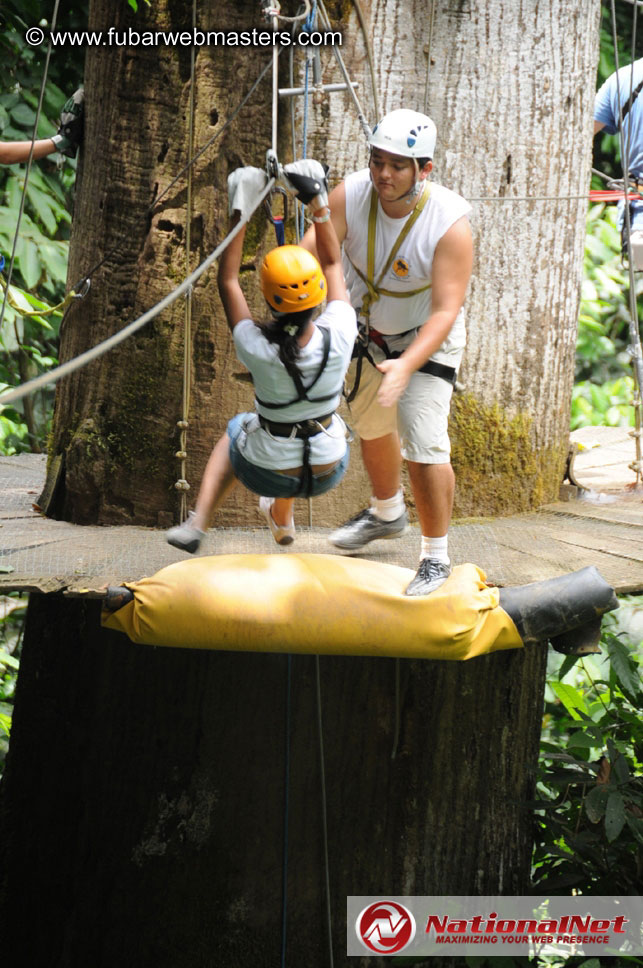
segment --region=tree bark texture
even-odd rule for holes
[[[473,515],[525,510],[557,498],[568,449],[569,419],[591,160],[592,124],[600,13],[598,0],[570,4],[563,0],[438,0],[374,0],[367,8],[382,113],[403,106],[425,111],[436,121],[438,136],[432,179],[471,199],[476,262],[466,302],[468,342],[460,375],[462,388],[453,398],[451,428],[456,485],[456,515]],[[326,151],[337,177],[367,162],[363,140],[355,135],[355,113],[335,98],[310,121],[309,154]],[[343,51],[361,84],[359,95],[369,114],[372,102],[361,37],[352,14]],[[544,201],[508,201],[527,196],[543,197]]]
[[[0,819],[3,951],[13,968],[44,964],[51,968],[224,968],[268,968],[280,963],[285,792],[287,656],[155,649],[130,644],[122,635],[98,629],[98,604],[34,594],[30,609]],[[335,965],[346,964],[346,897],[350,894],[520,894],[528,887],[531,819],[523,801],[532,799],[546,651],[541,646],[462,663],[400,661],[399,734],[395,759],[396,701],[395,660],[320,657],[331,902]],[[329,963],[326,931],[320,771],[314,657],[293,656],[290,697],[287,964],[321,968]],[[355,964],[379,965],[379,958],[365,958]]]

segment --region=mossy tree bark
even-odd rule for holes
[[[277,963],[280,947],[287,658],[142,649],[99,629],[97,607],[56,596],[35,596],[31,604],[0,821],[3,868],[3,949],[14,966],[165,968],[259,968]],[[335,963],[344,961],[346,894],[517,894],[528,887],[531,830],[524,802],[532,796],[542,704],[545,650],[533,649],[466,663],[402,662],[398,694],[393,661],[320,659]],[[185,191],[181,182],[150,215],[150,203],[186,160],[188,49],[89,48],[87,66],[88,129],[74,228],[71,280],[108,252],[87,299],[68,316],[61,355],[68,358],[105,337],[167,292],[184,275]],[[571,125],[583,126],[591,91],[597,4],[587,2],[582,24],[562,1],[519,6],[524,39],[501,71],[504,42],[517,43],[514,2],[436,4],[429,105],[441,132],[435,177],[466,193],[499,194],[493,173],[512,153],[511,189],[522,194],[544,144],[564,153],[568,140],[553,138],[554,93],[565,110],[564,130],[577,148],[552,168],[581,176],[585,157]],[[182,345],[182,307],[177,306],[122,348],[60,385],[52,451],[66,456],[57,512],[78,522],[165,524],[174,514]],[[505,208],[477,209],[478,263],[469,312],[472,348],[466,373],[471,440],[455,419],[459,474],[468,487],[489,428],[534,461],[533,480],[544,477],[540,452],[562,453],[574,278],[582,245],[581,204],[570,202],[565,227],[570,250],[554,252],[555,283],[509,287],[499,235]],[[292,659],[288,961],[316,968],[327,963],[314,658]],[[197,483],[211,445],[231,414],[250,405],[210,277],[196,286],[189,480]],[[225,175],[240,163],[261,165],[270,137],[268,93],[264,89],[196,167],[192,267],[225,235]],[[367,12],[385,109],[423,102],[427,5],[416,0],[375,0]],[[246,49],[201,49],[197,58],[197,145],[217,130],[257,75],[260,59]],[[309,155],[321,154],[339,175],[367,160],[356,122],[341,95],[311,107]],[[93,0],[90,27],[182,29],[192,22],[188,0],[162,0],[134,15],[103,0]],[[239,29],[258,25],[258,3],[199,3],[200,29]],[[366,66],[352,5],[328,5],[345,30],[344,50],[370,115]],[[521,254],[547,235],[548,209],[531,206],[528,217],[511,208]],[[319,501],[325,525],[344,518],[363,483]],[[272,242],[259,218],[248,233],[247,264]],[[217,523],[245,523],[254,498],[235,501]],[[248,294],[258,311],[254,272],[248,272]],[[286,117],[279,154],[288,159]],[[531,311],[501,298],[510,290]],[[512,332],[505,358],[498,334]],[[395,760],[391,758],[398,715],[400,730]],[[465,107],[475,105],[475,124]]]

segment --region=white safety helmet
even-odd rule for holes
[[[386,114],[374,128],[369,139],[370,148],[379,148],[394,154],[416,159],[425,158],[432,159],[434,153],[437,133],[435,125],[431,118],[418,112],[406,109],[398,109]]]

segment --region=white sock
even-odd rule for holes
[[[401,487],[398,492],[392,497],[388,499],[379,499],[373,496],[371,498],[371,509],[376,517],[385,522],[390,522],[395,520],[403,514],[405,509],[405,504],[403,491]]]
[[[420,560],[427,558],[435,559],[449,566],[450,562],[448,551],[448,534],[441,537],[432,537],[422,536]]]

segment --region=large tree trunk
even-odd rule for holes
[[[328,964],[320,760],[318,749],[315,657],[293,655],[290,705],[287,700],[288,657],[276,655],[151,649],[130,644],[122,635],[98,630],[98,606],[38,594],[30,606],[0,826],[4,860],[3,951],[13,968],[82,968],[269,968],[280,963],[286,769],[286,718],[290,714],[287,964],[321,968]],[[329,851],[329,876],[335,964],[346,964],[346,896],[356,894],[521,894],[528,888],[530,813],[523,803],[532,796],[542,702],[544,646],[521,652],[504,652],[467,663],[401,662],[397,737],[395,660],[320,657],[320,669]]]
[[[16,966],[257,967],[276,964],[280,945],[287,658],[278,656],[191,653],[140,648],[98,628],[97,608],[55,596],[35,596],[30,611],[0,822],[5,865],[3,946]],[[398,750],[392,760],[396,717],[395,662],[328,658],[320,660],[326,758],[331,900],[336,964],[344,963],[346,894],[516,894],[529,885],[530,819],[521,803],[531,797],[541,716],[545,653],[536,649],[462,663],[400,662]],[[488,491],[496,509],[552,497],[565,446],[576,297],[583,237],[582,202],[490,204],[475,208],[478,261],[470,298],[470,348],[463,393],[455,404],[454,439],[462,509],[478,508]],[[468,194],[577,193],[586,173],[598,6],[593,0],[578,9],[560,0],[541,2],[438,3],[431,50],[430,107],[440,131],[435,178]],[[88,298],[68,316],[62,354],[69,357],[109,334],[166,293],[184,275],[185,191],[180,183],[149,217],[149,204],[186,160],[189,50],[89,48],[87,70],[88,127],[82,180],[79,184],[70,276],[73,280],[107,252]],[[66,458],[56,512],[79,522],[164,524],[175,515],[183,308],[179,304],[119,350],[69,379],[59,389],[52,451]],[[292,659],[288,964],[326,965],[319,759],[316,750],[315,659]],[[195,288],[188,478],[196,486],[213,440],[233,413],[251,404],[251,391],[234,359],[211,274]],[[225,234],[225,177],[236,164],[261,164],[271,136],[268,83],[196,168],[192,268]],[[424,104],[428,5],[418,0],[376,0],[368,10],[383,109]],[[261,65],[246,49],[202,48],[197,56],[197,146],[217,130],[254,80]],[[309,152],[330,161],[337,176],[367,160],[353,110],[337,95],[311,109]],[[200,29],[258,27],[258,3],[199,3]],[[364,501],[366,484],[359,476],[316,503],[315,520],[329,526]],[[351,8],[344,21],[345,52],[368,114],[372,113],[362,41]],[[159,0],[131,23],[178,29],[192,22],[188,0]],[[94,0],[89,17],[94,30],[127,21],[126,6]],[[217,525],[245,523],[255,498],[240,496],[217,516]],[[273,242],[259,217],[248,234],[247,263]],[[288,160],[288,123],[284,111],[279,154]],[[255,272],[248,272],[251,304],[259,312]],[[329,4],[332,18],[347,8]]]

